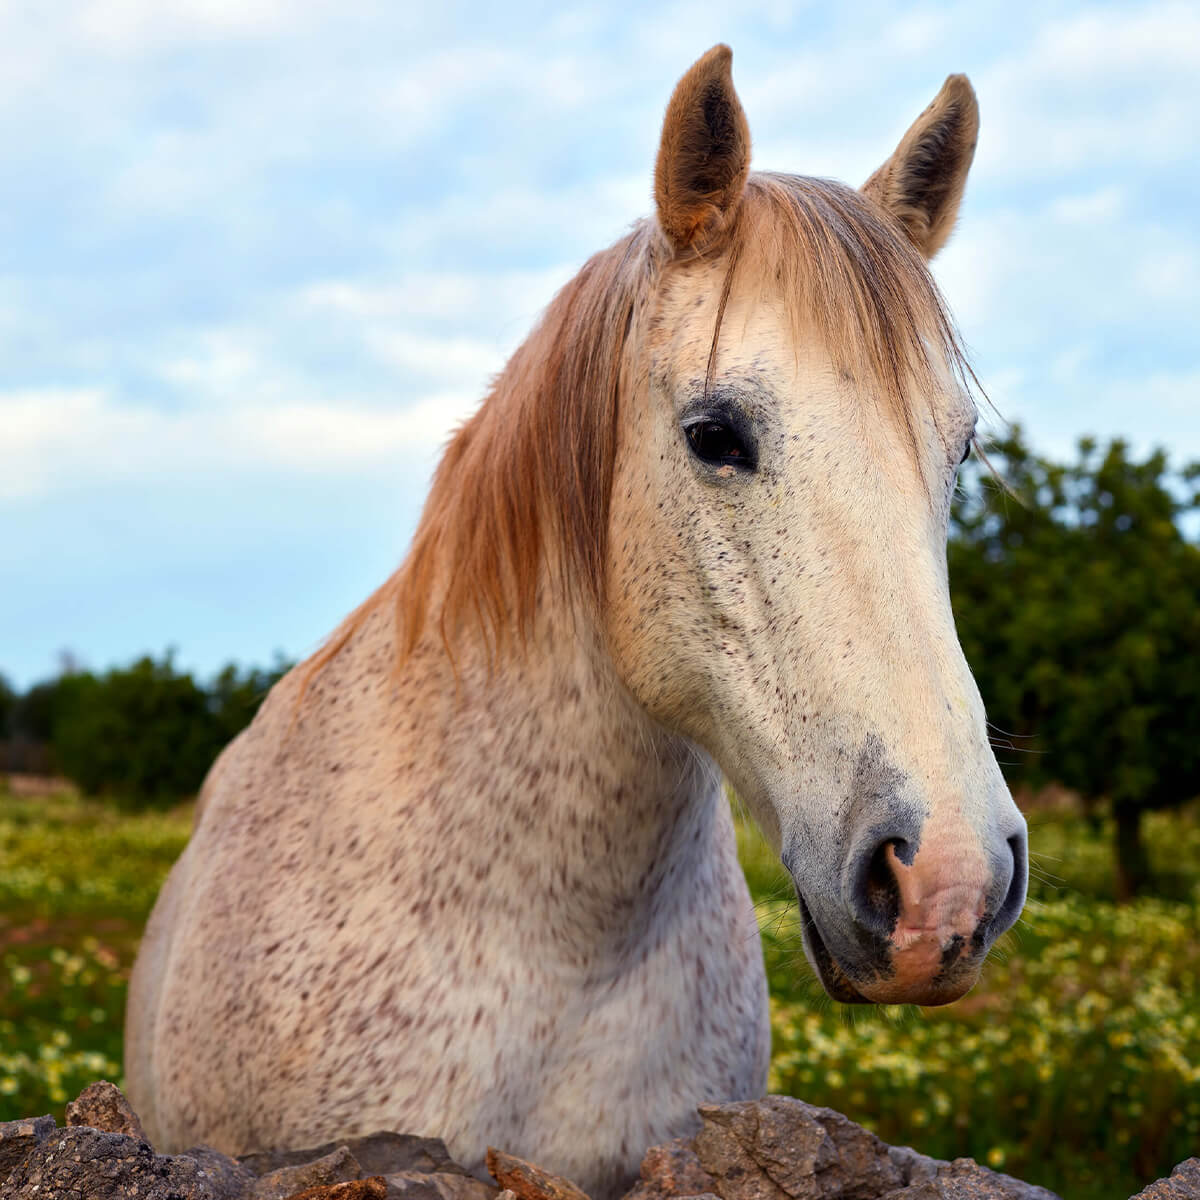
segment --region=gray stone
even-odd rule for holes
[[[1060,1200],[1055,1194],[1038,1186],[1025,1183],[982,1166],[969,1158],[959,1158],[950,1163],[940,1163],[932,1178],[926,1178],[887,1194],[882,1200]]]
[[[210,1177],[201,1163],[187,1156],[157,1156],[147,1142],[82,1126],[61,1129],[42,1141],[11,1174],[3,1191],[7,1200],[93,1200],[100,1197],[111,1200],[236,1200],[235,1195],[221,1189],[221,1182]]]
[[[297,1166],[326,1156],[343,1147],[347,1148],[359,1164],[364,1174],[385,1176],[409,1172],[435,1172],[470,1175],[465,1169],[452,1161],[443,1140],[384,1131],[361,1137],[338,1139],[310,1149],[262,1151],[242,1156],[240,1161],[256,1175],[262,1176],[285,1167]]]
[[[1192,1157],[1175,1166],[1170,1176],[1160,1179],[1149,1185],[1135,1196],[1132,1200],[1197,1200],[1200,1196],[1200,1157]]]
[[[48,1137],[56,1131],[56,1123],[50,1115],[9,1122],[0,1122],[0,1184],[4,1183],[14,1170]]]
[[[903,1146],[888,1146],[888,1156],[899,1169],[905,1185],[927,1182],[935,1178],[939,1167],[948,1165],[945,1160],[938,1160],[921,1154],[911,1147]]]
[[[110,1082],[101,1080],[91,1084],[73,1101],[67,1104],[65,1114],[67,1127],[85,1126],[107,1132],[122,1134],[144,1141],[148,1141],[137,1115],[122,1092]]]
[[[252,1192],[253,1200],[284,1200],[306,1189],[362,1179],[363,1175],[362,1167],[346,1146],[342,1145],[329,1154],[297,1165],[282,1167],[260,1177],[254,1185]]]
[[[469,1174],[441,1172],[403,1172],[386,1175],[389,1200],[453,1200],[496,1200],[499,1194],[498,1189]]]
[[[443,1195],[437,1184],[437,1174],[428,1172],[403,1172],[386,1175],[387,1191],[387,1200],[444,1200]]]
[[[240,1200],[249,1195],[255,1182],[254,1175],[234,1159],[210,1147],[201,1145],[185,1151],[180,1157],[185,1157],[197,1163],[202,1176],[206,1179],[214,1195],[231,1200]]]

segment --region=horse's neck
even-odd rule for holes
[[[438,638],[429,638],[413,656],[395,700],[414,739],[414,779],[432,773],[448,836],[455,836],[459,853],[487,861],[490,883],[522,888],[532,903],[556,907],[552,923],[544,911],[531,915],[568,944],[636,938],[682,902],[688,879],[709,879],[715,869],[713,847],[723,836],[720,783],[710,759],[651,720],[621,685],[596,633],[582,617],[578,623],[541,621],[526,644],[491,659],[481,641],[465,638],[456,643],[453,668]]]

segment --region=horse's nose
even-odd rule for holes
[[[990,924],[983,932],[985,942],[989,944],[1009,929],[1017,920],[1024,906],[1027,886],[1028,863],[1027,831],[1024,823],[1012,832],[1005,840],[1005,849],[997,854],[992,895],[1000,900],[998,904],[991,906],[993,914]]]
[[[1018,918],[1024,901],[1027,871],[1026,833],[1022,824],[1002,836],[980,838],[964,824],[940,827],[927,825],[916,840],[909,830],[874,830],[849,860],[843,895],[853,920],[863,931],[890,942],[898,967],[902,960],[913,974],[923,969],[926,958],[931,965],[948,962],[960,952],[972,955],[981,953]]]

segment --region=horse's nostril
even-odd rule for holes
[[[1027,835],[1023,830],[1007,839],[1007,844],[1011,854],[1011,874],[1003,900],[987,932],[989,941],[999,936],[1012,926],[1019,916],[1024,904],[1027,884]]]
[[[885,937],[891,934],[897,923],[900,911],[900,891],[890,859],[889,849],[895,846],[897,855],[903,861],[906,842],[901,838],[888,838],[881,842],[872,850],[862,855],[854,879],[851,896],[855,920],[867,930]]]

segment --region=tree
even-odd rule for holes
[[[0,673],[0,741],[10,736],[12,719],[17,704],[17,696],[5,676]]]
[[[1140,832],[1143,812],[1180,804],[1200,793],[1200,547],[1185,534],[1188,514],[1200,511],[1200,465],[1172,472],[1162,451],[1138,461],[1119,440],[1100,453],[1092,440],[1081,440],[1075,462],[1060,464],[1031,453],[1018,430],[989,451],[1008,491],[977,465],[967,470],[954,506],[949,554],[952,594],[960,636],[994,722],[1036,751],[1008,772],[1034,786],[1055,780],[1079,792],[1087,802],[1112,806],[1119,895],[1129,898],[1148,882],[1149,868]]]
[[[226,665],[214,678],[209,688],[210,705],[218,726],[221,744],[229,742],[251,722],[269,690],[292,667],[291,663],[278,656],[270,669],[250,667],[242,674],[233,662]]]
[[[170,651],[160,662],[146,655],[127,668],[116,668],[98,676],[84,671],[56,679],[50,735],[58,768],[87,794],[106,795],[126,805],[139,806],[168,803],[196,794],[211,764],[222,748],[250,722],[270,687],[289,668],[280,659],[271,670],[250,668],[243,674],[232,663],[221,671],[207,689],[176,668]]]
[[[82,673],[64,677],[60,683],[61,695],[52,732],[55,756],[61,770],[86,793],[108,795],[133,805],[169,802],[196,792],[219,746],[219,730],[207,696],[189,674],[176,671],[171,653],[161,663],[145,656],[127,668],[117,668],[100,675]]]

